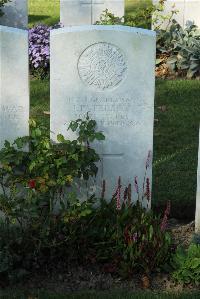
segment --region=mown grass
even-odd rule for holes
[[[196,189],[196,181],[198,142],[198,135],[200,116],[200,82],[196,80],[176,80],[174,81],[168,80],[157,81],[156,87],[155,110],[154,152],[154,166],[153,170],[154,188],[154,200],[158,206],[168,200],[172,200],[173,216],[185,219],[189,217],[194,217]]]
[[[50,108],[50,88],[49,81],[47,80],[41,80],[33,79],[30,81],[31,97],[31,117],[35,119],[37,119],[37,121],[42,122],[48,127],[49,127],[49,115],[45,112],[49,112]]]
[[[190,293],[176,294],[178,295],[172,294],[166,294],[147,292],[134,292],[136,291],[128,292],[124,291],[102,292],[94,292],[75,294],[68,295],[68,294],[65,295],[53,294],[42,292],[37,292],[32,294],[28,293],[22,293],[18,291],[13,291],[12,293],[10,292],[7,294],[2,294],[1,299],[190,299],[199,299],[200,297],[200,293]]]
[[[60,8],[60,1],[58,0],[28,0],[29,10],[29,27],[31,27],[36,24],[39,23],[43,23],[49,25],[53,25],[59,22]]]

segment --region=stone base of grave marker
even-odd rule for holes
[[[29,135],[29,126],[28,122],[29,118],[29,75],[28,64],[29,66],[28,57],[28,32],[24,30],[12,28],[4,26],[0,26],[0,149],[4,145],[4,141],[7,140],[11,142],[18,137]]]
[[[28,5],[27,0],[13,0],[10,2],[6,3],[3,9],[4,15],[3,17],[0,17],[0,25],[24,29],[27,29],[28,27]]]
[[[106,198],[111,198],[117,186],[118,177],[120,176],[124,186],[131,184],[133,198],[138,198],[134,188],[134,178],[138,176],[138,184],[142,194],[143,184],[146,191],[147,176],[151,184],[152,172],[151,161],[148,162],[149,166],[146,173],[146,162],[149,151],[153,151],[154,96],[154,81],[155,53],[156,49],[155,35],[154,31],[133,28],[124,26],[75,26],[51,31],[51,139],[56,142],[56,135],[60,133],[73,140],[74,135],[67,129],[70,121],[85,117],[88,111],[91,118],[97,121],[98,130],[103,130],[106,140],[94,145],[101,158],[96,185],[97,195],[101,194],[102,180],[106,180]],[[144,183],[145,174],[146,178]]]
[[[64,26],[77,25],[88,25],[95,24],[100,18],[100,16],[105,9],[107,9],[111,12],[120,17],[124,16],[124,0],[60,0],[60,21]]]

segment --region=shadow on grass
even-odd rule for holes
[[[152,5],[152,1],[150,0],[126,0],[126,7],[125,11],[127,15],[133,15],[140,10],[142,10],[146,8],[151,5]]]
[[[32,23],[38,23],[42,22],[41,23],[45,20],[51,17],[52,16],[42,15],[37,15],[29,14],[29,22]]]
[[[200,114],[200,96],[199,94],[200,82],[196,80],[157,80],[156,85],[155,116],[156,121],[154,131],[154,157],[153,180],[153,205],[160,208],[165,206],[167,200],[171,200],[172,206],[172,216],[176,218],[187,219],[193,219],[195,210],[197,171],[198,137]]]

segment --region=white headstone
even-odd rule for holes
[[[97,187],[100,192],[103,178],[106,182],[107,188],[106,198],[111,198],[117,184],[118,177],[120,176],[124,185],[133,184],[135,175],[138,177],[138,184],[142,186],[145,174],[145,165],[148,153],[153,150],[154,97],[154,76],[156,44],[156,37],[153,31],[123,26],[96,26],[68,27],[51,31],[51,137],[55,142],[57,134],[61,133],[67,137],[73,138],[72,134],[67,129],[70,121],[82,118],[89,112],[90,118],[97,120],[98,130],[102,130],[106,136],[106,140],[96,146],[97,151],[101,156],[101,163],[99,167],[99,176],[97,180]],[[151,163],[147,174],[151,181],[152,172]]]
[[[4,141],[7,140],[11,142],[18,137],[29,135],[29,127],[28,123],[29,117],[29,85],[28,78],[29,80],[28,65],[28,32],[24,30],[6,27],[7,26],[0,26],[0,149],[4,145]]]
[[[124,16],[124,0],[60,0],[60,21],[64,26],[75,25],[88,25],[95,24],[97,20],[98,21],[100,16],[105,9],[107,9],[111,12],[115,14],[116,16],[120,17]]]
[[[179,11],[177,12],[179,13],[175,14],[173,18],[183,27],[187,25],[196,24],[199,28],[200,26],[200,1],[198,0],[167,0],[165,3],[165,8],[162,14],[165,16],[170,15],[171,9]],[[158,4],[159,0],[153,0],[153,4]],[[167,20],[163,25],[162,27],[165,28],[165,26],[168,22]]]
[[[185,9],[184,24],[189,25],[194,24],[200,27],[200,1],[198,0],[185,0]]]
[[[198,233],[200,233],[200,131],[199,133],[199,148],[198,163],[197,180],[197,188],[196,205],[196,209],[195,226],[195,231]]]
[[[24,29],[27,29],[28,25],[28,5],[27,0],[13,0],[10,2],[6,3],[2,10],[3,10],[4,14],[3,17],[0,17],[0,25]]]

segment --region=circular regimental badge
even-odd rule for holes
[[[120,49],[116,46],[108,43],[100,42],[102,43],[97,43],[90,46],[85,49],[80,56],[78,62],[78,69],[79,75],[82,81],[87,85],[98,90],[103,91],[107,89],[110,89],[118,85],[123,79],[127,70],[127,66],[124,55]]]

